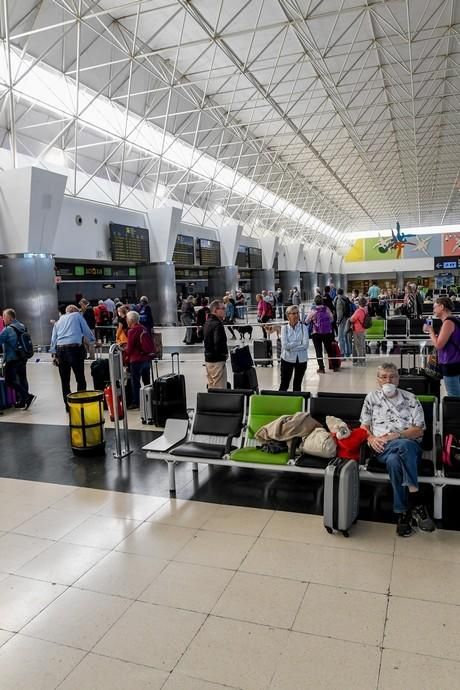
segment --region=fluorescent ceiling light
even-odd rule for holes
[[[80,83],[78,91],[75,80],[42,63],[35,63],[30,56],[20,53],[12,46],[10,52],[13,92],[24,100],[49,112],[66,116],[70,119],[76,117],[87,128],[103,136],[125,141],[133,148],[150,155],[161,157],[166,161],[181,169],[189,169],[192,173],[241,196],[245,197],[282,216],[287,217],[296,223],[320,234],[330,236],[334,229],[306,211],[277,195],[208,155],[190,146],[151,123],[132,113],[126,113],[126,109]],[[9,89],[9,76],[6,44],[3,40],[3,50],[0,49],[0,83]]]

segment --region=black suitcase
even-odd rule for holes
[[[237,347],[231,350],[230,355],[231,366],[234,373],[240,373],[246,371],[251,368],[254,364],[252,356],[248,345],[244,345],[246,346]]]
[[[110,383],[109,360],[107,359],[100,358],[91,362],[90,370],[93,381],[94,389],[95,390],[103,391],[106,386]]]
[[[273,351],[272,344],[271,340],[267,338],[263,340],[255,340],[253,343],[254,361],[256,366],[273,366]]]
[[[157,377],[153,382],[152,387],[152,411],[153,423],[159,427],[164,427],[168,418],[183,419],[188,419],[186,396],[185,379],[179,370],[179,352],[171,353],[172,365],[172,373]],[[177,372],[175,372],[174,359],[177,356]]]
[[[236,389],[240,389],[253,390],[258,393],[258,383],[257,374],[255,368],[251,366],[251,368],[243,372],[234,373],[233,378],[233,387]]]

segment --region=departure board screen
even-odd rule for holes
[[[236,260],[236,265],[240,268],[247,268],[249,267],[248,260],[248,247],[239,244],[238,248]]]
[[[172,259],[175,264],[182,265],[195,265],[194,246],[194,237],[178,234],[176,240],[175,246]]]
[[[220,242],[215,240],[198,239],[197,242],[198,242],[200,265],[205,266],[220,266],[221,262],[220,247]]]
[[[249,267],[251,268],[258,269],[262,269],[262,249],[254,247],[248,247]]]
[[[134,227],[110,223],[110,241],[112,257],[112,261],[123,261],[150,262],[149,239],[148,230],[144,228]]]

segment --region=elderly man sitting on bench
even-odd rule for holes
[[[386,465],[393,489],[394,512],[398,515],[397,534],[402,537],[411,536],[415,524],[420,530],[430,532],[434,530],[435,526],[419,496],[417,467],[422,455],[421,443],[425,426],[424,414],[421,404],[412,393],[398,389],[399,377],[397,367],[392,363],[384,363],[378,367],[377,376],[379,388],[366,396],[361,413],[361,426],[369,432],[368,444],[375,453],[378,461]]]

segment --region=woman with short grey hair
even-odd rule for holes
[[[296,304],[287,308],[286,313],[288,324],[282,326],[281,331],[281,349],[280,372],[281,378],[279,391],[288,391],[293,372],[294,374],[293,391],[301,391],[303,378],[307,367],[309,340],[308,327],[299,321],[299,308]]]

